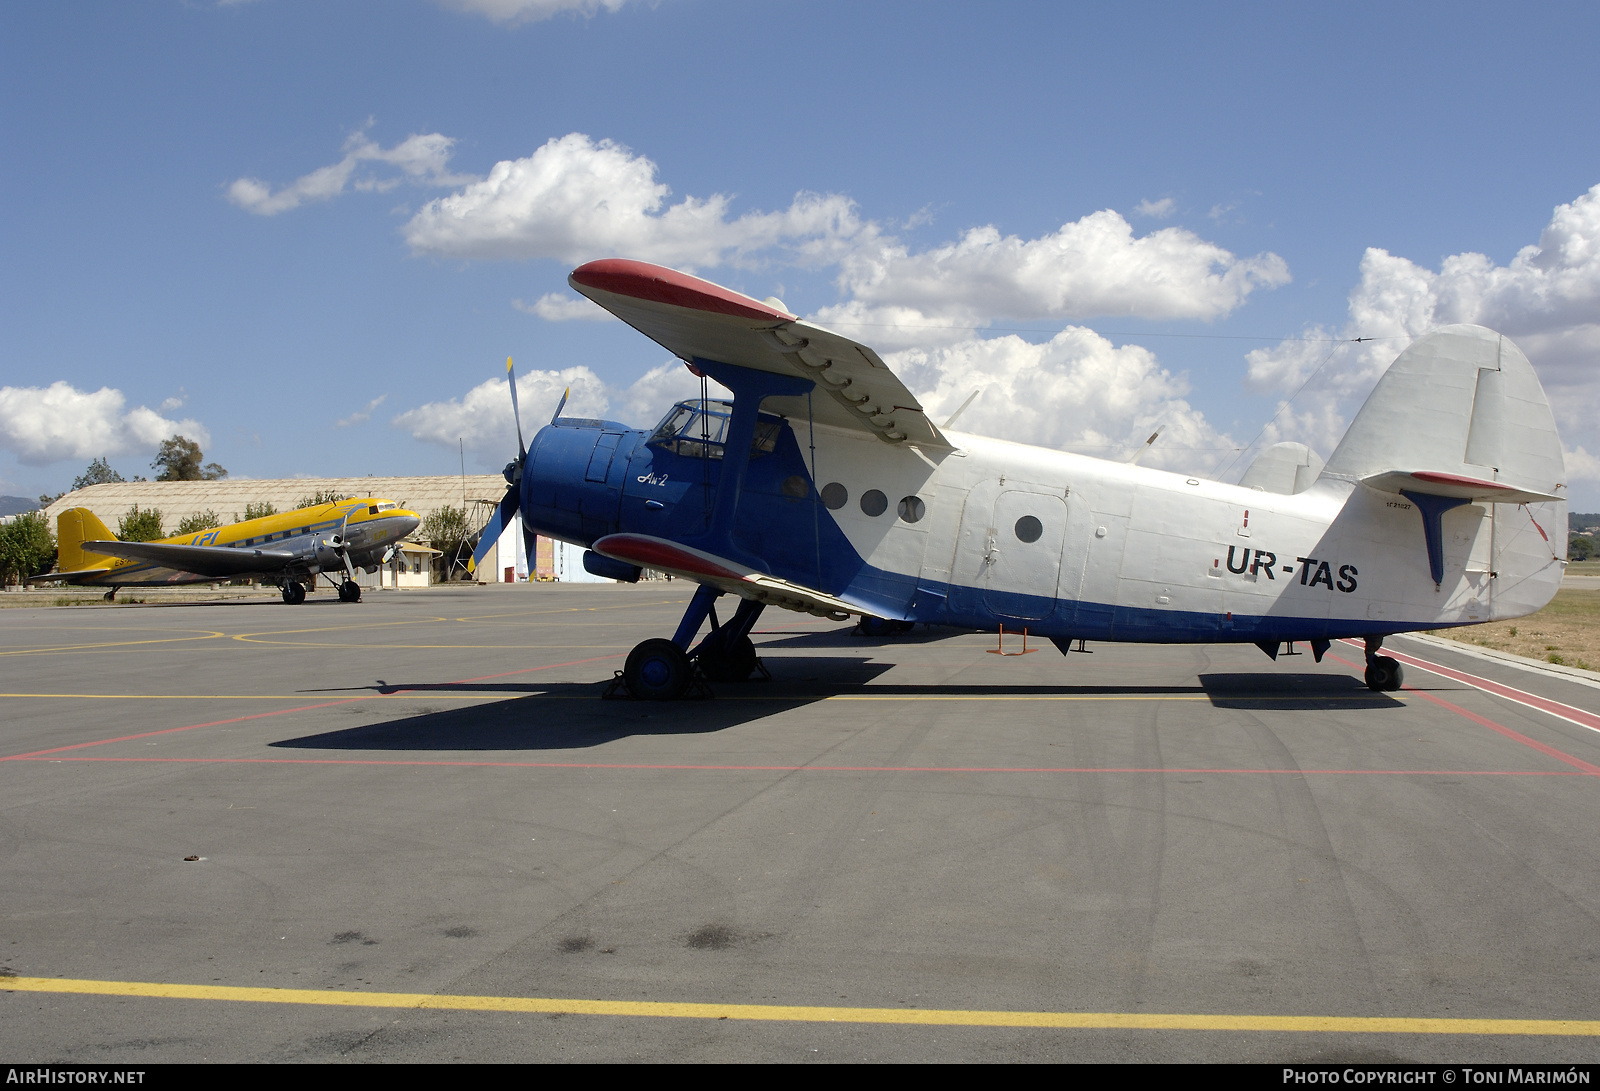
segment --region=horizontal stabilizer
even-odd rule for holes
[[[883,615],[859,605],[752,569],[733,561],[661,538],[642,534],[620,533],[603,537],[593,544],[595,552],[636,566],[665,572],[750,600],[842,621],[851,615],[879,617]]]
[[[185,545],[149,542],[112,541],[84,541],[80,547],[84,553],[147,561],[169,568],[220,578],[230,578],[241,574],[270,572],[286,568],[300,557],[289,551]]]
[[[1498,482],[1438,471],[1400,471],[1396,470],[1373,475],[1362,479],[1362,484],[1386,493],[1420,493],[1469,501],[1522,504],[1558,501],[1563,497]]]

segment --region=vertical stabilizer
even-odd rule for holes
[[[72,572],[101,567],[111,567],[115,558],[84,552],[81,546],[84,541],[115,541],[115,536],[93,512],[84,507],[74,507],[61,512],[57,517],[58,569],[62,572]]]
[[[1551,409],[1533,367],[1513,342],[1493,330],[1474,325],[1451,325],[1418,338],[1395,360],[1368,398],[1325,467],[1326,475],[1361,480],[1392,472],[1441,474],[1494,482],[1533,494],[1564,495],[1565,473],[1561,447]]]

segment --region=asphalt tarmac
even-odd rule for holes
[[[1388,648],[1412,656],[1403,692],[1377,695],[1361,685],[1359,647],[1269,660],[1253,647],[1089,644],[1089,654],[990,655],[995,635],[921,633],[868,641],[841,624],[769,610],[754,636],[773,680],[715,687],[716,699],[659,704],[600,698],[633,643],[672,633],[692,587],[657,583],[443,589],[369,594],[366,600],[8,609],[0,622],[0,1062],[130,1064],[166,1061],[1030,1061],[1593,1062],[1600,1047],[1600,686],[1402,639]]]

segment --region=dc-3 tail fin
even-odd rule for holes
[[[1566,530],[1566,477],[1562,449],[1549,403],[1528,358],[1508,338],[1488,328],[1451,324],[1417,339],[1401,353],[1378,383],[1325,466],[1322,477],[1348,481],[1407,501],[1419,514],[1433,589],[1444,590],[1446,582],[1483,576],[1496,584],[1494,616],[1515,616],[1543,606],[1559,585]],[[1450,555],[1457,540],[1473,543],[1458,564]],[[1457,508],[1466,509],[1451,518],[1448,536],[1443,518]],[[1524,585],[1519,593],[1506,598],[1513,585]]]
[[[58,569],[64,573],[111,566],[115,558],[85,552],[81,547],[84,541],[110,541],[117,538],[91,510],[81,507],[74,507],[61,512],[57,517]]]

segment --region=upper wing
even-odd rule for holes
[[[296,554],[286,551],[144,542],[108,541],[85,541],[80,547],[87,553],[150,561],[175,570],[190,572],[205,576],[231,577],[248,573],[271,572],[285,568],[298,559]]]
[[[700,358],[777,373],[812,378],[828,397],[810,399],[816,421],[865,430],[890,443],[906,442],[943,447],[951,446],[911,393],[874,351],[845,337],[719,285],[664,267],[623,259],[608,259],[584,264],[569,276],[569,285],[686,361]],[[769,398],[779,412],[803,416],[808,400],[796,398]]]
[[[632,533],[619,533],[603,537],[594,543],[593,549],[602,555],[644,568],[667,572],[741,597],[792,610],[842,620],[852,614],[875,617],[884,616],[879,611],[754,570],[722,557],[654,536]]]

